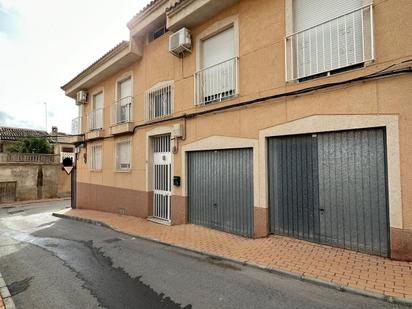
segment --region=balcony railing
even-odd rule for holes
[[[79,117],[72,119],[72,123],[71,132],[73,135],[77,135],[82,134],[82,117]]]
[[[285,37],[286,55],[286,81],[303,79],[312,76],[326,75],[330,73],[339,72],[341,69],[348,68],[370,61],[374,59],[373,5],[367,5],[360,8],[298,32],[289,35]]]
[[[1,153],[0,156],[0,162],[3,163],[34,163],[51,164],[55,164],[59,163],[60,156],[58,155],[52,154],[20,153]]]
[[[129,96],[121,99],[116,102],[112,105],[112,114],[111,112],[112,117],[111,121],[112,125],[115,125],[121,123],[132,122],[133,120],[133,97]]]
[[[96,130],[101,129],[103,128],[104,110],[103,108],[99,109],[94,110],[88,114],[88,120],[89,130]]]
[[[234,96],[238,94],[239,59],[236,57],[226,61],[201,70],[195,73],[195,104],[197,105],[220,101]]]
[[[145,92],[145,120],[147,121],[158,118],[167,116],[173,113],[173,108],[174,88],[172,82],[168,82],[161,85],[153,87]]]

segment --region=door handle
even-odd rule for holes
[[[213,208],[217,208],[217,203],[213,203]]]
[[[326,210],[323,208],[319,208],[320,213],[321,212],[324,212]]]

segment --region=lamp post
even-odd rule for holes
[[[43,102],[43,103],[45,106],[45,130],[47,133],[47,102]]]

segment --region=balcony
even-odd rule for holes
[[[150,89],[145,92],[145,120],[150,121],[155,119],[170,116],[173,112],[173,105],[174,91],[173,82],[165,82]]]
[[[214,102],[218,102],[232,97],[238,95],[239,73],[239,58],[235,57],[226,61],[201,70],[195,73],[195,104],[198,105],[208,104]]]
[[[362,66],[363,64],[374,60],[373,8],[372,5],[367,5],[358,9],[298,32],[289,35],[285,37],[286,55],[286,81],[292,81],[296,80],[301,81],[308,79],[329,75]]]
[[[112,117],[111,121],[110,134],[114,135],[127,133],[133,131],[133,97],[129,96],[124,98],[123,98],[113,104],[111,113]]]
[[[104,110],[105,109],[102,108],[91,111],[88,115],[88,124],[89,132],[86,133],[86,140],[89,140],[96,139],[104,137],[104,132],[103,128],[104,120]]]
[[[73,119],[72,118],[71,134],[73,135],[77,135],[82,134],[82,117],[78,117]]]
[[[72,119],[71,134],[72,135],[68,135],[62,136],[57,137],[57,142],[60,143],[76,144],[80,143],[84,141],[82,126],[83,117],[79,117]]]

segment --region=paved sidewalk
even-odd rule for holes
[[[389,259],[322,245],[275,235],[259,239],[250,239],[191,224],[172,226],[166,226],[150,222],[144,219],[128,216],[120,216],[116,214],[89,210],[72,209],[59,212],[67,216],[101,222],[119,231],[197,251],[223,257],[269,269],[289,272],[311,281],[329,282],[347,290],[355,289],[363,293],[392,300],[412,302],[412,263],[395,261]]]

